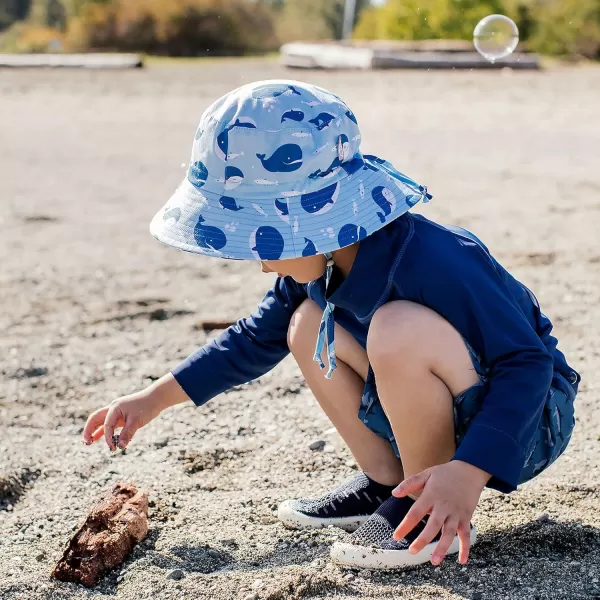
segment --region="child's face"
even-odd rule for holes
[[[271,260],[261,261],[262,272],[267,273],[273,272],[281,276],[291,276],[297,283],[307,283],[321,277],[325,271],[326,261],[324,255],[317,255],[313,256],[283,260]]]

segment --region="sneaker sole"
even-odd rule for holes
[[[353,544],[337,542],[331,547],[331,559],[336,563],[343,566],[383,570],[400,568],[419,565],[430,561],[438,541],[427,545],[422,551],[415,555],[411,554],[407,550],[387,550],[370,547],[358,546]],[[456,554],[459,550],[459,538],[456,536],[447,554]],[[475,528],[473,527],[470,534],[471,546],[476,543],[477,535]]]
[[[286,501],[279,506],[277,518],[282,522],[285,527],[292,529],[317,529],[326,528],[330,526],[338,527],[348,532],[353,532],[369,518],[369,515],[361,516],[338,518],[321,518],[311,517],[294,509],[291,505],[291,502]]]

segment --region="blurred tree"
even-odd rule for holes
[[[46,5],[45,23],[48,27],[64,31],[67,27],[67,12],[64,5],[58,0],[47,0]]]
[[[244,0],[227,0],[226,5],[220,0],[115,0],[111,2],[95,2],[82,7],[77,18],[71,21],[68,38],[73,48],[79,49],[126,50],[176,56],[233,55],[270,50],[278,46],[274,31],[272,13],[263,4]]]
[[[532,0],[531,5],[531,13],[534,23],[531,36],[530,45],[533,49],[542,53],[558,55],[578,55],[590,58],[600,58],[600,0]]]
[[[15,22],[26,19],[28,17],[32,4],[31,0],[0,0],[0,31],[7,28]]]
[[[423,40],[428,39],[472,39],[473,30],[478,21],[487,15],[502,12],[502,0],[389,0],[385,5],[368,7],[363,13],[354,33],[355,38],[364,39]]]
[[[371,6],[364,10],[354,32],[356,38],[367,39],[421,40],[426,39],[472,39],[474,27],[480,19],[490,14],[498,13],[505,14],[515,21],[519,29],[521,42],[525,42],[527,48],[544,54],[567,55],[581,55],[589,58],[600,57],[600,0],[388,0],[383,6]]]
[[[300,40],[341,39],[342,35],[344,6],[344,0],[285,0],[284,5],[281,11],[277,29],[280,39],[287,41]],[[357,22],[362,12],[369,3],[369,0],[356,0],[355,24]]]
[[[276,11],[282,10],[286,2],[286,0],[256,0],[258,3],[263,5]]]

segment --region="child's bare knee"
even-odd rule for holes
[[[386,304],[376,311],[370,323],[367,341],[367,353],[371,364],[375,369],[389,365],[399,368],[408,362],[413,362],[406,359],[421,355],[419,349],[426,341],[432,326],[432,317],[439,316],[425,307],[406,301],[395,301]]]
[[[303,351],[309,344],[314,351],[315,334],[318,330],[322,312],[313,300],[307,299],[297,308],[290,321],[287,338],[288,346],[293,355]]]

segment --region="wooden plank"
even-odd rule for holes
[[[503,68],[522,69],[540,69],[538,56],[530,54],[515,54],[492,63],[488,61],[476,52],[423,52],[376,52],[373,59],[373,69],[390,69],[394,68],[413,69],[497,69]]]
[[[342,44],[321,44],[299,43],[292,43],[281,46],[281,60],[284,65],[290,67],[316,69],[371,69],[373,61],[373,51],[369,48],[357,48]]]
[[[389,42],[360,46],[342,43],[294,43],[281,46],[281,60],[284,65],[293,68],[322,69],[388,69],[392,68],[413,69],[495,69],[507,67],[518,69],[539,69],[540,65],[537,55],[521,53],[515,54],[491,64],[473,50],[471,43],[438,41],[434,40],[425,45],[421,43],[417,46],[408,46],[416,42],[402,43],[394,48]]]
[[[144,65],[141,56],[134,54],[114,54],[104,53],[82,54],[53,54],[0,54],[0,68],[73,68],[96,69],[122,69],[139,68]]]

